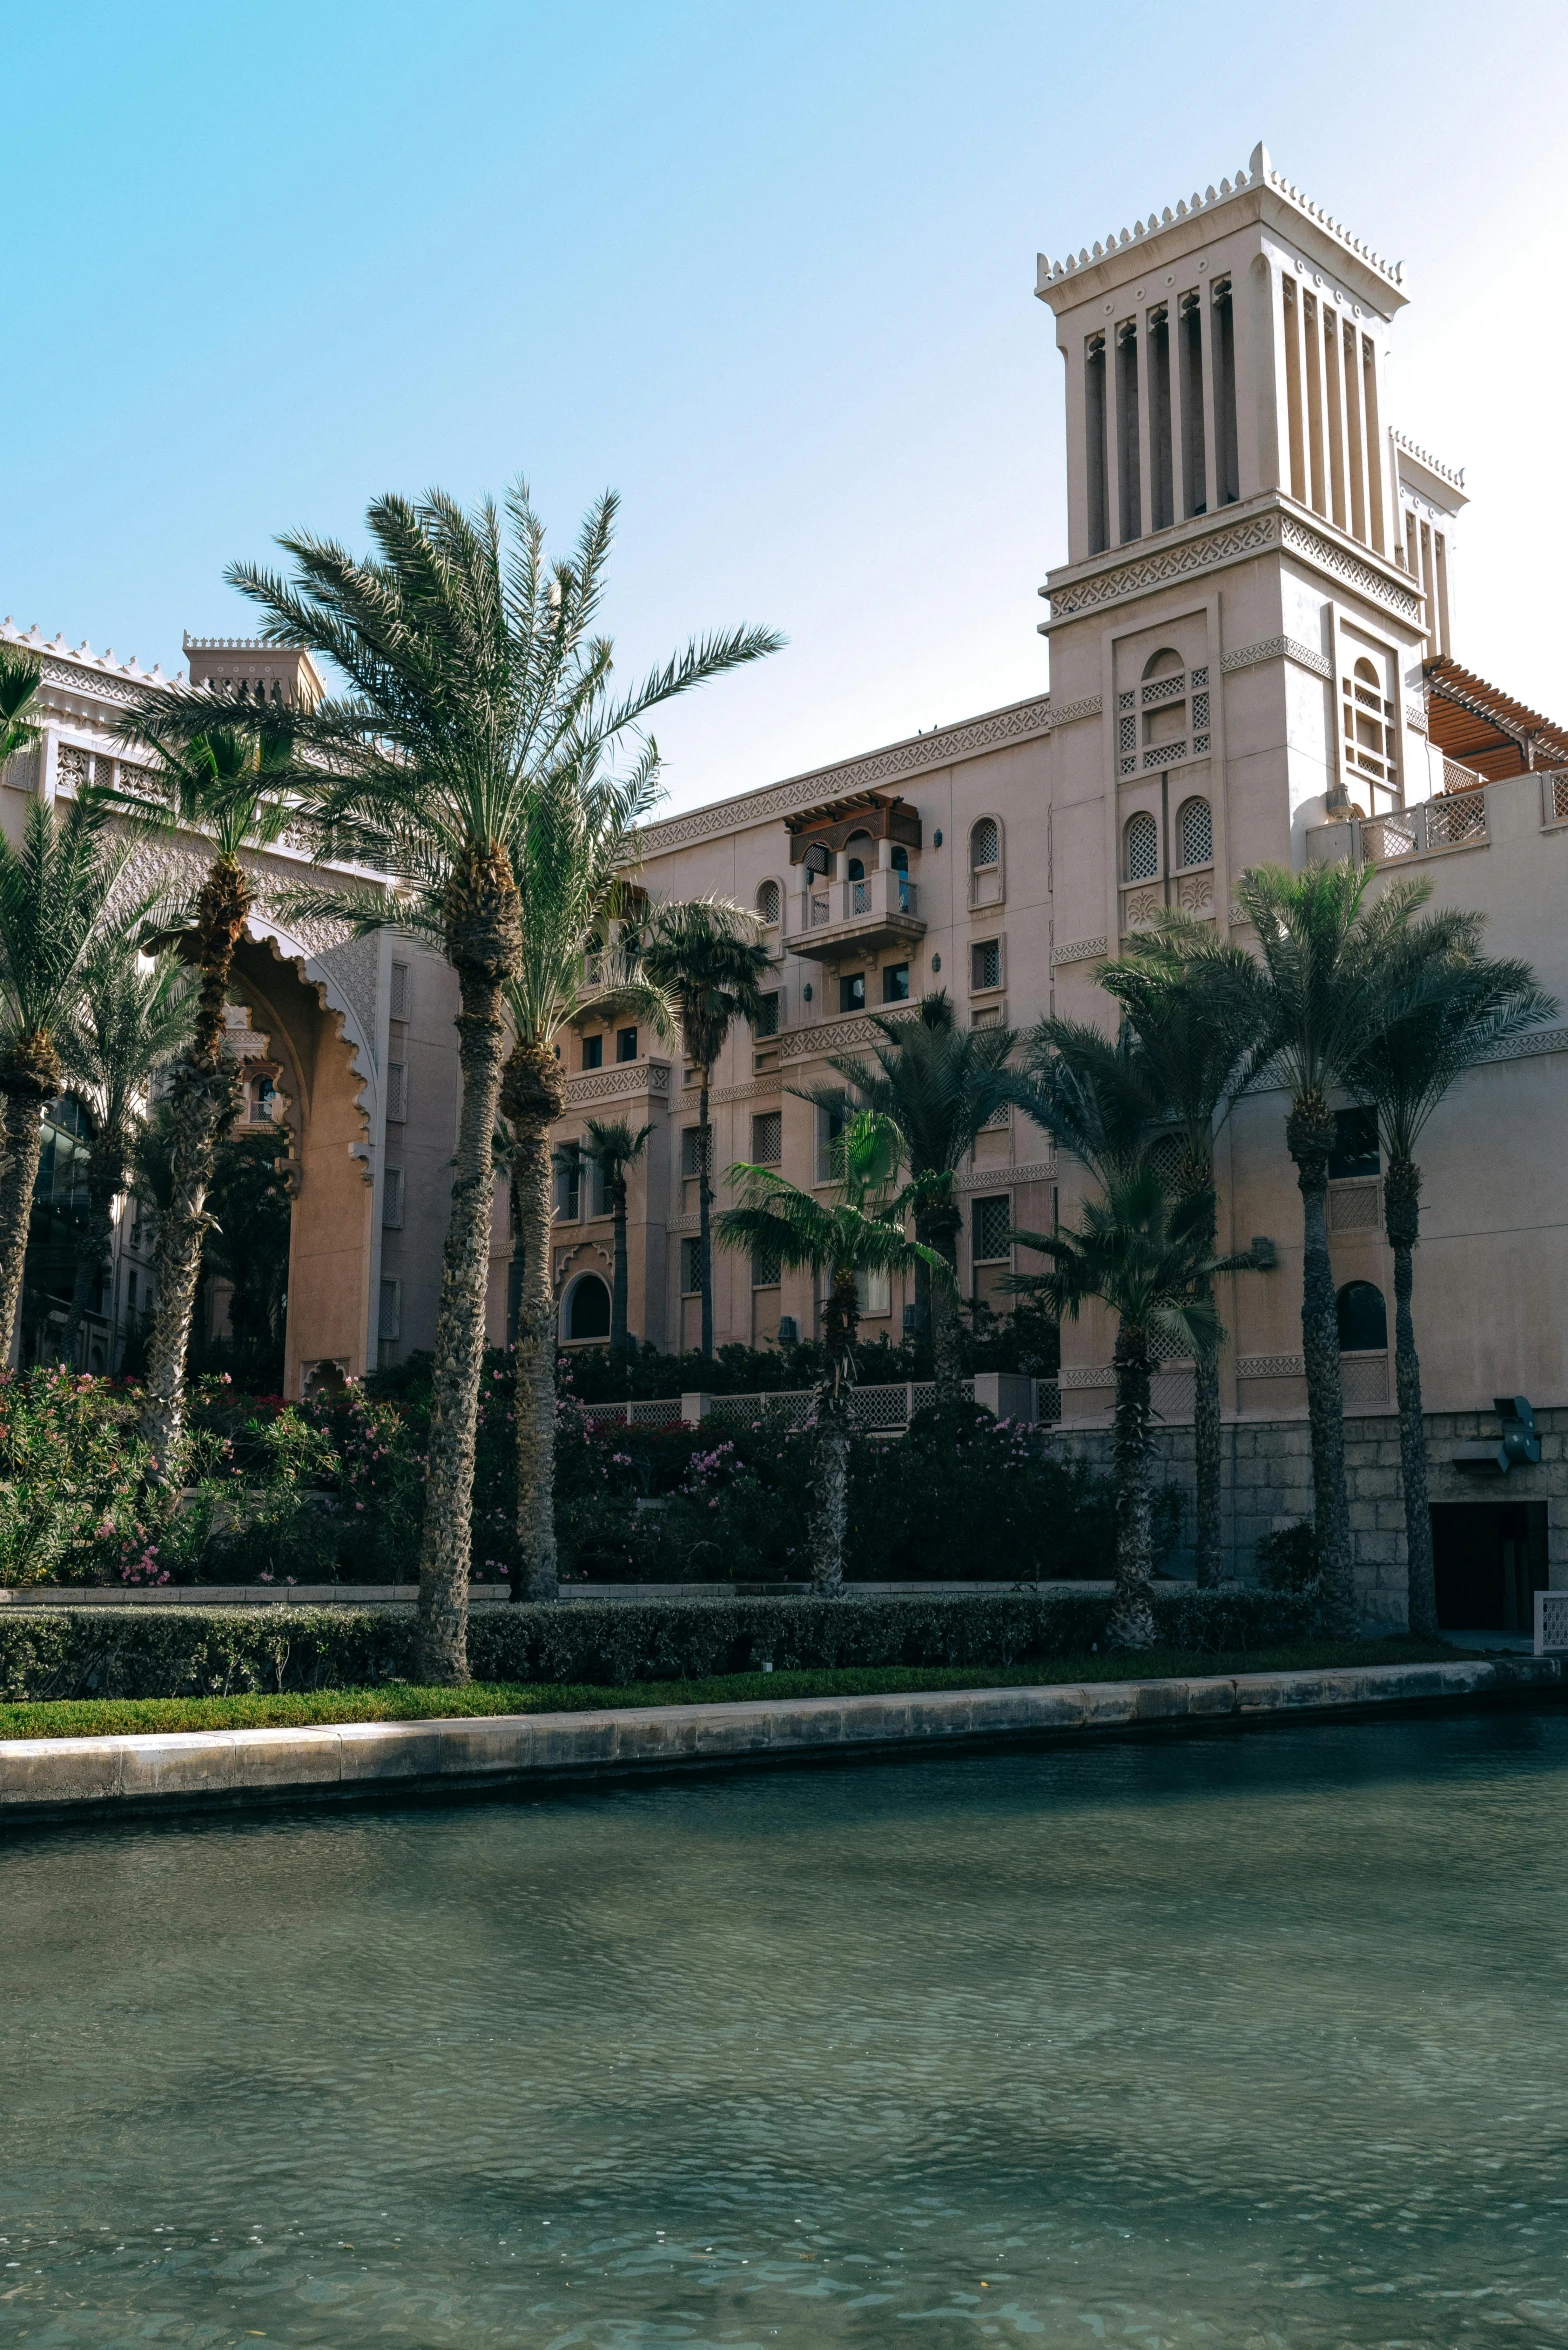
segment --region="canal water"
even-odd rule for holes
[[[13,1834],[0,1849],[0,2346],[240,2345],[589,2347],[1084,2344],[1323,2347],[1568,2342],[1568,1712],[1545,1710],[663,1784],[459,1807],[278,1815]]]

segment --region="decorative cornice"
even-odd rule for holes
[[[1391,438],[1396,448],[1401,449],[1432,474],[1462,492],[1465,480],[1465,469],[1451,467],[1426,450],[1401,428],[1396,426],[1391,429]]]
[[[869,1016],[861,1015],[850,1019],[784,1032],[779,1039],[781,1062],[845,1051],[886,1041]],[[917,1016],[918,1004],[904,1008],[891,1008],[879,1014],[879,1018],[903,1019]]]
[[[1236,1374],[1240,1378],[1302,1377],[1305,1373],[1304,1357],[1301,1353],[1288,1354],[1262,1355],[1238,1358],[1235,1365]]]
[[[1104,957],[1107,951],[1107,937],[1101,936],[1068,942],[1052,949],[1051,961],[1053,967]]]
[[[670,1063],[650,1060],[581,1073],[566,1080],[566,1104],[569,1109],[588,1104],[643,1095],[668,1095],[670,1090]]]
[[[757,1076],[750,1080],[726,1086],[710,1088],[709,1097],[710,1107],[752,1099],[767,1093],[778,1094],[781,1089],[781,1077],[776,1071]],[[692,1086],[681,1091],[678,1107],[682,1113],[696,1112],[700,1101],[700,1090]]]
[[[961,1171],[954,1177],[954,1191],[964,1193],[993,1187],[1000,1183],[1009,1187],[1027,1183],[1054,1180],[1057,1174],[1057,1161],[1053,1158],[1024,1164],[998,1164]]]
[[[1404,706],[1407,725],[1414,732],[1424,735],[1429,733],[1429,717],[1425,705],[1407,701]]]
[[[1089,1389],[1113,1387],[1115,1383],[1114,1365],[1065,1368],[1059,1370],[1057,1384],[1064,1389]]]
[[[1231,674],[1246,668],[1279,658],[1290,660],[1325,679],[1332,677],[1332,664],[1325,654],[1302,641],[1286,635],[1279,635],[1241,647],[1223,655],[1220,664],[1223,673]]]
[[[1103,704],[1103,695],[1095,694],[1066,704],[1052,711],[1052,730],[1085,719],[1101,715]]]
[[[1421,621],[1423,597],[1400,577],[1325,535],[1287,510],[1274,491],[1267,506],[1229,524],[1215,518],[1183,538],[1151,552],[1053,585],[1049,580],[1039,592],[1050,604],[1051,620],[1041,626],[1047,633],[1066,620],[1146,594],[1160,586],[1201,575],[1273,548],[1298,555],[1416,627]]]
[[[1505,1040],[1481,1056],[1477,1065],[1540,1056],[1568,1050],[1568,1028],[1558,1027],[1529,1031]]]
[[[1424,601],[1421,591],[1402,584],[1398,579],[1289,514],[1280,515],[1283,550],[1299,554],[1373,600],[1378,600],[1413,626],[1420,626]]]
[[[642,855],[652,856],[725,833],[742,830],[861,788],[941,768],[1001,745],[1049,733],[1054,723],[1048,694],[999,709],[958,725],[894,743],[876,752],[802,775],[773,786],[647,826],[637,836]]]
[[[126,703],[150,686],[159,687],[173,683],[157,665],[150,671],[144,670],[134,656],[123,663],[116,662],[111,648],[96,656],[85,639],[79,648],[68,647],[62,633],[47,644],[36,624],[29,632],[22,632],[9,615],[0,624],[0,640],[40,655],[44,681],[61,684],[70,690],[119,703]]]

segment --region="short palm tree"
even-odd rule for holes
[[[94,795],[97,804],[126,814],[140,827],[194,832],[207,840],[211,858],[195,895],[169,917],[195,970],[196,999],[190,1037],[172,1063],[168,1093],[169,1199],[159,1218],[156,1290],[140,1425],[163,1482],[179,1482],[184,1448],[186,1361],[208,1219],[205,1203],[219,1141],[236,1112],[239,1068],[225,1048],[226,1006],[236,951],[256,896],[243,852],[278,841],[291,819],[279,788],[289,760],[289,741],[276,718],[251,718],[234,701],[202,690],[145,695],[123,722],[124,739],[153,758],[138,775],[122,767],[119,788]]]
[[[836,1147],[840,1177],[840,1199],[829,1205],[787,1181],[778,1171],[738,1161],[725,1178],[738,1194],[738,1205],[720,1212],[715,1228],[721,1245],[784,1269],[805,1270],[829,1283],[821,1324],[826,1366],[815,1401],[817,1431],[812,1544],[813,1587],[820,1596],[836,1597],[842,1589],[855,1340],[859,1317],[858,1275],[871,1271],[904,1272],[923,1262],[938,1283],[952,1278],[947,1263],[933,1248],[904,1236],[901,1204],[894,1193],[902,1146],[897,1127],[878,1113],[863,1110],[851,1117]]]
[[[726,900],[712,898],[667,904],[653,909],[637,942],[641,968],[647,979],[667,995],[676,1008],[684,1057],[696,1069],[698,1084],[699,1281],[701,1300],[700,1352],[711,1359],[714,1352],[711,1242],[712,1162],[709,1102],[713,1069],[735,1019],[754,1021],[760,1016],[763,984],[771,966],[768,951],[757,935],[757,917]]]
[[[508,848],[519,891],[523,925],[518,965],[505,994],[514,1040],[501,1077],[500,1103],[522,1275],[518,1298],[515,1356],[519,1566],[513,1596],[552,1601],[558,1594],[554,1490],[556,1390],[555,1291],[551,1267],[552,1167],[550,1132],[566,1106],[565,1075],[554,1038],[563,1024],[587,1013],[620,1014],[673,1036],[675,1015],[665,996],[638,971],[625,919],[635,906],[627,871],[635,851],[635,829],[656,796],[657,756],[649,748],[626,777],[584,776],[569,767],[541,779],[522,805]]]
[[[58,1038],[76,1010],[85,967],[113,922],[134,929],[148,907],[117,904],[132,845],[110,836],[106,811],[91,802],[69,801],[61,814],[36,799],[27,804],[19,846],[0,834],[0,1114],[6,1153],[0,1176],[0,1363],[7,1361],[21,1295],[34,1189],[41,1157],[43,1108],[61,1089],[65,1075]]]
[[[1227,983],[1223,954],[1197,967],[1154,940],[1145,950],[1101,966],[1098,981],[1122,1008],[1131,1074],[1149,1105],[1151,1135],[1158,1130],[1175,1145],[1169,1179],[1178,1195],[1201,1201],[1208,1219],[1202,1253],[1211,1257],[1216,1247],[1217,1215],[1214,1157],[1215,1139],[1238,1101],[1260,1076],[1267,1053],[1253,991]],[[1195,1563],[1198,1584],[1209,1587],[1221,1580],[1221,1444],[1218,1357],[1214,1353],[1197,1358],[1194,1377]],[[1048,1022],[1034,1035],[1035,1051],[1054,1045],[1053,1024]],[[1109,1066],[1114,1050],[1101,1039],[1100,1062]],[[1199,1303],[1212,1303],[1205,1276],[1201,1276]]]
[[[590,782],[607,755],[658,703],[776,648],[775,632],[744,627],[695,642],[624,694],[612,692],[612,645],[593,633],[604,590],[617,502],[607,493],[590,508],[572,558],[546,562],[543,528],[520,482],[500,510],[487,499],[471,515],[444,493],[377,499],[366,516],[374,552],[365,558],[305,533],[279,541],[295,567],[288,581],[249,564],[230,567],[229,581],[262,609],[264,636],[321,655],[347,680],[349,692],[296,715],[301,754],[292,777],[331,852],[353,856],[393,884],[390,889],[319,888],[292,901],[301,909],[339,916],[357,930],[404,926],[436,941],[458,979],[461,1092],[458,1143],[435,1342],[415,1669],[433,1682],[465,1679],[471,1508],[494,1175],[493,1145],[506,1055],[506,993],[523,968],[523,907],[512,855],[531,797],[559,778]]]
[[[1383,1188],[1386,1236],[1393,1256],[1396,1315],[1395,1362],[1407,1544],[1409,1630],[1430,1638],[1438,1629],[1420,1371],[1412,1316],[1413,1253],[1419,1239],[1421,1173],[1414,1154],[1422,1131],[1461,1073],[1506,1039],[1555,1016],[1557,1005],[1537,984],[1529,965],[1488,959],[1480,953],[1482,917],[1439,918],[1442,933],[1433,952],[1429,921],[1413,924],[1389,976],[1402,1009],[1367,1045],[1348,1074],[1350,1089],[1375,1109],[1384,1159]]]
[[[1368,896],[1373,872],[1346,864],[1306,866],[1299,874],[1271,865],[1248,871],[1237,884],[1236,898],[1258,937],[1258,957],[1235,957],[1193,926],[1182,949],[1253,1006],[1277,1081],[1291,1096],[1284,1134],[1302,1196],[1304,1243],[1302,1329],[1313,1469],[1315,1536],[1326,1629],[1336,1637],[1352,1636],[1358,1621],[1349,1528],[1337,1311],[1326,1224],[1328,1169],[1337,1129],[1330,1099],[1398,1009],[1404,941],[1431,888],[1425,880],[1395,879],[1376,897]]]
[[[613,1222],[613,1271],[610,1349],[612,1357],[629,1352],[628,1313],[627,1203],[629,1173],[642,1158],[653,1128],[647,1124],[634,1131],[625,1118],[611,1121],[587,1120],[581,1143],[581,1156],[598,1170],[610,1203]]]
[[[1200,1361],[1215,1354],[1221,1335],[1212,1300],[1212,1275],[1218,1268],[1209,1250],[1209,1215],[1201,1193],[1173,1198],[1147,1153],[1102,1159],[1097,1168],[1099,1191],[1085,1202],[1077,1230],[1014,1233],[1014,1241],[1052,1260],[1049,1272],[1011,1275],[1010,1286],[1045,1303],[1060,1318],[1077,1319],[1088,1299],[1101,1300],[1118,1319],[1114,1353],[1114,1466],[1117,1512],[1116,1586],[1109,1633],[1116,1644],[1134,1649],[1151,1647],[1157,1634],[1150,1600],[1153,1568],[1150,1386],[1157,1350],[1191,1355]]]
[[[190,1041],[197,1007],[188,969],[171,947],[149,957],[141,953],[132,937],[119,930],[105,935],[83,972],[81,1000],[59,1034],[59,1050],[70,1084],[90,1113],[94,1127],[87,1163],[88,1220],[78,1244],[72,1301],[63,1344],[64,1360],[75,1361],[84,1319],[92,1309],[109,1251],[115,1202],[129,1187],[138,1138],[145,1127],[149,1089],[156,1074]]]
[[[918,1320],[929,1320],[938,1402],[949,1408],[959,1401],[962,1371],[957,1312],[957,1244],[961,1221],[955,1186],[958,1172],[981,1131],[1013,1096],[1006,1065],[1017,1040],[1009,1028],[966,1029],[959,1025],[945,990],[926,995],[912,1017],[871,1016],[882,1040],[871,1048],[871,1057],[835,1056],[829,1064],[862,1104],[890,1120],[898,1131],[908,1172],[907,1196],[917,1237],[947,1264],[949,1279],[932,1285],[922,1264],[916,1272]],[[822,1085],[796,1090],[823,1110],[834,1110],[842,1098]]]

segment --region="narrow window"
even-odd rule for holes
[[[1370,338],[1363,336],[1361,342],[1367,461],[1367,500],[1371,543],[1377,552],[1384,552],[1381,438],[1380,434],[1376,347]]]
[[[1186,801],[1178,811],[1177,825],[1180,860],[1183,867],[1206,865],[1213,862],[1213,829],[1210,803],[1203,797],[1195,797]]]
[[[1207,509],[1207,446],[1203,384],[1201,295],[1193,289],[1181,297],[1179,329],[1179,358],[1182,369],[1183,462],[1185,486],[1185,511],[1188,517],[1201,516]]]
[[[606,1283],[596,1275],[588,1274],[580,1277],[573,1286],[568,1305],[568,1338],[574,1342],[608,1339],[611,1323],[611,1298]]]
[[[1365,543],[1367,539],[1361,392],[1358,361],[1358,340],[1356,328],[1347,321],[1343,327],[1342,346],[1346,436],[1348,441],[1350,466],[1349,507],[1351,534]]]
[[[1001,828],[995,818],[985,817],[973,826],[970,834],[971,904],[976,906],[1001,902],[1002,893]]]
[[[769,1038],[777,1035],[779,1028],[779,995],[777,991],[771,991],[760,998],[759,1011],[753,1023],[753,1033],[756,1038]]]
[[[1387,1349],[1387,1312],[1383,1293],[1369,1282],[1353,1281],[1340,1289],[1336,1298],[1340,1353],[1379,1352]]]
[[[1154,530],[1168,528],[1175,519],[1175,489],[1173,469],[1169,310],[1163,304],[1149,315],[1151,522]]]
[[[683,1295],[695,1295],[700,1292],[701,1278],[700,1238],[686,1238],[681,1242],[681,1287]]]
[[[270,1076],[262,1075],[256,1080],[250,1108],[250,1122],[263,1125],[273,1120],[276,1114],[276,1092]],[[401,1109],[393,1110],[390,1105],[393,1095],[391,1080],[393,1070],[401,1068],[401,1064],[390,1064],[389,1069],[389,1117],[401,1117],[405,1114]]]
[[[694,1180],[700,1176],[702,1169],[702,1129],[694,1126],[683,1129],[681,1137],[681,1172],[683,1180]]]
[[[1233,309],[1231,283],[1227,277],[1216,282],[1213,295],[1213,322],[1215,333],[1215,367],[1217,502],[1220,506],[1239,499],[1239,467]]]
[[[1118,329],[1116,353],[1117,365],[1117,419],[1120,513],[1119,533],[1122,544],[1135,539],[1141,534],[1141,488],[1138,413],[1138,352],[1136,324],[1128,320]]]
[[[1329,490],[1331,519],[1341,530],[1346,527],[1345,419],[1340,366],[1340,326],[1337,313],[1325,306],[1322,316],[1324,371],[1326,386],[1326,428],[1329,446]]]
[[[577,1222],[581,1212],[581,1154],[576,1142],[558,1148],[553,1155],[554,1191],[555,1219],[565,1222]]]
[[[387,1071],[387,1117],[390,1122],[404,1122],[407,1117],[407,1065],[400,1061],[389,1061]]]
[[[866,997],[865,976],[863,972],[841,977],[839,981],[839,1010],[841,1014],[857,1013],[865,1009]]]
[[[1304,455],[1303,410],[1298,321],[1298,292],[1296,281],[1289,274],[1281,277],[1285,354],[1289,466],[1291,495],[1302,503],[1306,502],[1306,472]]]
[[[1088,554],[1093,555],[1107,550],[1109,543],[1106,449],[1107,414],[1105,337],[1097,333],[1087,339],[1085,354],[1085,420],[1088,508]]]
[[[1376,1112],[1371,1107],[1358,1105],[1335,1113],[1335,1139],[1328,1166],[1329,1180],[1376,1177],[1381,1169]]]
[[[974,943],[971,948],[971,991],[976,992],[993,989],[1001,986],[1001,941],[992,940]]]
[[[907,1001],[910,993],[910,968],[907,962],[884,966],[882,973],[882,1000],[885,1005]]]
[[[837,1146],[843,1133],[847,1113],[842,1101],[836,1106],[819,1105],[817,1112],[817,1160],[816,1183],[823,1184],[835,1180],[837,1173]]]
[[[973,1260],[976,1264],[1006,1262],[1010,1252],[1009,1234],[1013,1223],[1010,1195],[976,1198],[973,1203],[972,1220],[972,1238]]]
[[[781,1263],[779,1257],[764,1245],[753,1250],[751,1257],[751,1280],[753,1288],[777,1288],[781,1279]]]
[[[580,1067],[586,1071],[601,1068],[603,1058],[603,1034],[595,1034],[582,1037]]]
[[[639,1032],[636,1026],[619,1029],[616,1033],[616,1059],[618,1063],[628,1063],[637,1061]]]
[[[401,1229],[403,1222],[403,1171],[397,1168],[387,1167],[384,1174],[382,1223],[385,1229]]]
[[[769,879],[763,882],[758,891],[756,905],[759,918],[765,927],[775,927],[780,919],[781,894],[777,881]]]
[[[378,1322],[378,1338],[383,1343],[396,1342],[400,1335],[401,1282],[394,1278],[383,1278],[380,1282]]]
[[[404,1022],[409,1018],[410,988],[410,965],[405,961],[394,960],[391,965],[390,980],[390,1018]]]
[[[756,1115],[752,1121],[752,1159],[755,1164],[770,1167],[779,1166],[782,1156],[782,1113],[778,1109]]]
[[[1158,829],[1155,817],[1149,811],[1138,811],[1129,818],[1124,833],[1124,875],[1128,882],[1146,881],[1157,877],[1159,869]]]

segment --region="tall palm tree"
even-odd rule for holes
[[[64,1360],[75,1362],[85,1315],[92,1310],[109,1250],[115,1201],[128,1189],[137,1139],[145,1126],[148,1091],[155,1074],[191,1039],[197,1004],[188,971],[175,949],[167,948],[150,957],[140,953],[133,937],[120,930],[105,935],[83,971],[81,1001],[60,1032],[59,1049],[67,1077],[91,1114],[94,1129],[87,1162],[88,1219],[78,1245],[72,1301],[63,1342]]]
[[[248,564],[230,567],[228,580],[260,607],[268,641],[307,647],[347,679],[349,692],[297,715],[300,751],[293,778],[331,850],[386,876],[392,888],[320,888],[294,899],[300,910],[335,914],[360,931],[401,925],[436,941],[458,979],[461,1097],[456,1164],[436,1330],[415,1668],[430,1681],[465,1678],[470,1521],[494,1172],[493,1147],[506,1053],[506,991],[523,969],[523,909],[512,855],[531,795],[560,778],[591,781],[599,765],[658,703],[778,647],[776,632],[743,627],[692,643],[625,693],[612,691],[612,645],[592,632],[603,596],[617,501],[607,493],[590,508],[571,559],[546,561],[543,528],[520,482],[500,510],[488,499],[469,514],[444,492],[378,498],[366,516],[374,552],[360,559],[337,543],[299,532],[279,541],[295,568],[289,580]]]
[[[629,1173],[642,1158],[654,1127],[645,1124],[634,1132],[627,1120],[586,1121],[581,1146],[582,1157],[597,1168],[609,1197],[613,1221],[614,1251],[610,1348],[612,1357],[629,1353],[628,1314],[627,1203]]]
[[[642,969],[649,980],[664,991],[676,1006],[684,1057],[697,1071],[699,1094],[698,1125],[700,1348],[706,1358],[714,1355],[711,1240],[712,1176],[709,1104],[712,1072],[734,1020],[760,1018],[763,983],[771,965],[768,950],[758,937],[756,916],[729,901],[717,897],[667,904],[654,910],[637,945]]]
[[[738,1194],[738,1205],[721,1212],[715,1228],[721,1245],[763,1260],[829,1278],[822,1325],[825,1368],[814,1406],[817,1429],[812,1545],[814,1590],[829,1598],[842,1591],[855,1338],[859,1319],[858,1275],[871,1271],[906,1271],[923,1262],[938,1283],[952,1278],[947,1263],[934,1249],[904,1236],[902,1208],[893,1191],[903,1145],[897,1127],[879,1113],[863,1110],[851,1117],[839,1142],[840,1198],[827,1205],[774,1170],[739,1161],[729,1168],[726,1179]]]
[[[563,1024],[588,1012],[628,1016],[666,1036],[674,1035],[674,1008],[638,969],[628,918],[636,904],[629,875],[637,826],[657,795],[657,753],[650,746],[623,779],[563,768],[540,779],[520,808],[509,851],[519,890],[523,929],[518,966],[505,992],[513,1039],[499,1093],[521,1269],[515,1349],[518,1543],[514,1596],[550,1601],[559,1595],[554,1500],[555,1386],[555,1296],[551,1265],[551,1128],[566,1107],[565,1076],[554,1037]]]
[[[0,1115],[6,1154],[0,1174],[0,1363],[7,1361],[21,1295],[33,1195],[41,1155],[43,1106],[61,1091],[65,1073],[57,1038],[75,1011],[85,967],[112,919],[134,929],[148,905],[116,906],[132,845],[109,835],[106,811],[88,800],[69,801],[62,816],[39,799],[27,804],[20,846],[0,834]]]
[[[1152,1647],[1157,1633],[1150,1600],[1153,1569],[1150,1386],[1157,1342],[1201,1360],[1215,1352],[1221,1335],[1212,1300],[1212,1276],[1217,1267],[1209,1251],[1207,1210],[1201,1194],[1173,1197],[1147,1153],[1103,1158],[1098,1165],[1099,1194],[1085,1201],[1078,1226],[1048,1234],[1016,1231],[1014,1241],[1051,1259],[1051,1271],[1009,1276],[1013,1290],[1039,1298],[1061,1318],[1077,1319],[1086,1300],[1100,1299],[1118,1318],[1114,1354],[1114,1464],[1117,1504],[1116,1586],[1109,1633],[1116,1644],[1134,1649]]]
[[[1277,1078],[1291,1095],[1284,1133],[1303,1201],[1304,1256],[1302,1326],[1313,1468],[1315,1535],[1327,1630],[1342,1638],[1354,1634],[1357,1620],[1346,1482],[1337,1310],[1326,1224],[1328,1169],[1336,1132],[1331,1098],[1398,1009],[1404,945],[1415,915],[1430,895],[1430,882],[1396,878],[1375,899],[1368,896],[1372,872],[1345,864],[1308,866],[1300,873],[1269,865],[1247,872],[1237,884],[1236,899],[1258,935],[1259,958],[1231,956],[1200,934],[1182,939],[1194,961],[1209,959],[1225,985],[1252,1000]]]
[[[0,644],[0,767],[15,753],[29,747],[39,738],[39,728],[27,715],[36,698],[42,677],[42,663],[37,655]]]
[[[1491,960],[1480,954],[1483,918],[1465,915],[1443,921],[1434,952],[1429,920],[1414,924],[1392,960],[1391,980],[1402,1009],[1362,1050],[1349,1074],[1350,1089],[1375,1109],[1384,1159],[1383,1188],[1386,1237],[1393,1255],[1396,1310],[1395,1362],[1407,1544],[1409,1629],[1433,1637],[1438,1629],[1420,1371],[1412,1315],[1413,1253],[1419,1239],[1421,1172],[1413,1154],[1424,1128],[1461,1073],[1507,1038],[1553,1017],[1558,1007],[1523,962]]]
[[[1013,1097],[1006,1065],[1018,1038],[1012,1028],[960,1028],[945,989],[925,996],[913,1017],[871,1016],[883,1041],[871,1047],[871,1058],[836,1056],[828,1064],[866,1107],[891,1120],[899,1134],[908,1170],[907,1200],[913,1211],[915,1237],[945,1260],[949,1278],[932,1285],[922,1264],[916,1272],[918,1319],[929,1320],[938,1402],[949,1408],[959,1400],[962,1370],[957,1312],[957,1244],[961,1221],[955,1186],[957,1173],[981,1130]],[[842,1100],[830,1087],[820,1085],[796,1090],[823,1110],[833,1110]]]
[[[1178,1195],[1200,1201],[1207,1219],[1202,1254],[1212,1256],[1216,1246],[1217,1210],[1214,1157],[1216,1137],[1238,1101],[1261,1074],[1266,1055],[1259,1008],[1251,990],[1226,983],[1223,953],[1204,965],[1192,965],[1158,939],[1141,951],[1100,966],[1098,981],[1121,1007],[1128,1050],[1124,1058],[1092,1029],[1084,1044],[1107,1082],[1122,1065],[1147,1109],[1150,1137],[1159,1132],[1174,1145],[1169,1179]],[[1221,1450],[1218,1357],[1212,1353],[1196,1359],[1194,1378],[1195,1556],[1197,1582],[1208,1587],[1221,1580]],[[1047,1020],[1031,1038],[1034,1056],[1074,1049],[1070,1030]],[[1212,1303],[1207,1275],[1201,1275],[1199,1302]]]

